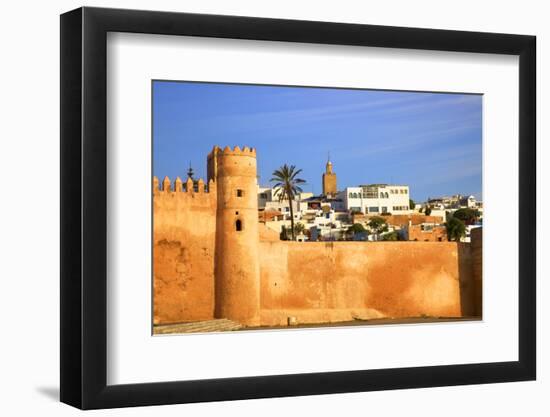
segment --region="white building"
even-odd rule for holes
[[[269,187],[258,187],[258,207],[260,210],[264,209],[268,211],[278,211],[285,214],[285,219],[290,219],[290,205],[288,200],[280,200],[278,195],[275,190]],[[303,201],[313,196],[313,194],[309,192],[302,192],[295,197],[292,205],[295,219],[301,219],[301,213],[307,210],[307,203]]]
[[[405,185],[370,184],[372,185],[362,185],[358,187],[348,187],[344,190],[338,193],[337,197],[342,200],[345,210],[361,212],[368,215],[374,215],[386,213],[393,214],[410,214],[409,197],[409,187]]]
[[[439,209],[444,210],[464,208],[479,208],[483,206],[482,202],[477,200],[473,195],[466,196],[459,194],[449,196],[445,196],[433,198],[428,199],[427,203],[425,205],[433,209]]]
[[[273,200],[273,192],[271,188],[269,187],[263,187],[259,186],[258,189],[258,208],[260,209],[264,209],[267,202],[269,202]]]
[[[304,225],[304,229],[310,236],[310,240],[315,241],[320,238],[326,240],[337,240],[341,238],[350,225],[347,213],[336,212],[328,203],[321,203],[318,208],[308,208],[305,202],[300,202],[301,211],[295,212],[295,225],[300,224]],[[283,217],[266,221],[265,225],[269,228],[279,233],[282,231],[282,227],[289,228],[291,224],[288,210],[288,204],[282,208]],[[266,210],[272,210],[270,208],[274,202],[268,202],[266,205]]]
[[[459,206],[461,207],[472,208],[476,208],[477,204],[477,202],[476,198],[472,195],[468,196],[463,196],[459,201]]]

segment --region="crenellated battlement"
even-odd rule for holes
[[[184,183],[178,175],[173,183],[172,182],[169,177],[165,176],[161,183],[158,178],[159,177],[153,176],[153,195],[172,194],[211,194],[216,195],[216,186],[215,181],[211,179],[206,184],[202,178],[195,182],[190,177]]]
[[[226,156],[224,155],[239,156],[247,156],[256,157],[256,149],[252,147],[245,146],[241,149],[239,146],[235,146],[233,149],[227,145],[223,149],[216,145],[208,155],[208,159],[212,158],[215,155]]]

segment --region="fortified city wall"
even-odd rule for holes
[[[358,319],[418,317],[454,317],[471,316],[475,314],[472,272],[472,257],[469,244],[452,242],[317,242],[305,243],[281,242],[261,242],[261,316],[263,325],[285,325],[288,317],[296,317],[299,323],[331,322]]]
[[[191,181],[183,183],[178,178],[172,185],[169,179],[165,177],[159,190],[159,182],[155,179],[153,185],[153,251],[154,323],[170,323],[186,321],[205,320],[213,317],[214,305],[214,258],[216,219],[216,204],[217,200],[215,183],[210,181],[206,190],[204,184],[200,180],[196,192]]]
[[[255,182],[250,173],[255,164],[251,157],[253,149],[213,149],[208,160],[208,186],[201,181],[196,191],[191,180],[186,182],[154,179],[153,190],[154,221],[153,248],[154,324],[163,324],[212,319],[221,316],[250,325],[286,325],[289,317],[295,317],[299,324],[388,317],[456,317],[481,315],[481,233],[472,233],[472,244],[449,242],[298,242],[276,241],[257,224],[257,199],[250,196]],[[242,199],[235,199],[237,189],[243,190]],[[241,220],[241,231],[235,230],[236,220]]]

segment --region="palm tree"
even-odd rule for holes
[[[275,192],[274,194],[279,196],[279,200],[280,202],[286,199],[289,201],[291,224],[291,230],[292,240],[295,240],[294,218],[293,207],[294,196],[302,191],[301,187],[297,184],[302,184],[306,181],[296,177],[303,171],[300,169],[296,170],[294,165],[289,166],[285,163],[283,166],[273,172],[273,178],[270,179],[270,182],[275,182],[274,187]]]

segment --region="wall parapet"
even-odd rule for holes
[[[201,178],[194,182],[190,177],[184,183],[178,175],[173,183],[166,175],[161,183],[158,178],[159,177],[153,176],[153,195],[157,196],[165,194],[216,194],[216,185],[215,181],[211,179],[207,183]]]
[[[245,146],[241,149],[238,145],[233,148],[226,146],[222,149],[222,148],[218,146],[214,146],[214,147],[208,155],[208,159],[215,155],[223,155],[246,156],[251,156],[256,157],[256,149],[252,147]]]

